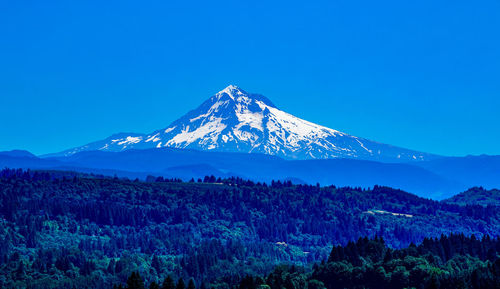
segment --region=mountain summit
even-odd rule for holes
[[[195,109],[189,112],[165,128],[149,134],[121,133],[112,136],[106,139],[62,152],[56,155],[70,155],[87,150],[122,151],[128,149],[139,149],[168,147],[233,152],[262,153],[292,159],[356,158],[373,160],[392,161],[426,160],[433,157],[433,155],[387,145],[360,138],[298,118],[279,109],[265,96],[258,94],[248,93],[236,86],[230,85],[211,97]]]

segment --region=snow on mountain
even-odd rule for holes
[[[429,154],[418,152],[383,144],[357,137],[298,118],[279,109],[268,99],[263,95],[247,93],[234,85],[230,85],[207,100],[196,109],[189,112],[166,128],[148,134],[120,133],[103,140],[65,151],[55,155],[70,155],[87,150],[121,151],[128,149],[137,149],[169,147],[219,151],[259,153],[274,155],[289,159],[355,158],[386,161],[402,161],[426,160],[435,156]]]

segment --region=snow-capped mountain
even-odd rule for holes
[[[114,135],[106,139],[62,152],[56,155],[70,155],[83,151],[95,150],[112,151],[121,151],[129,149],[162,148],[166,147],[235,152],[262,153],[292,159],[355,158],[388,161],[396,161],[425,160],[436,157],[432,155],[392,146],[349,135],[345,133],[306,121],[281,110],[263,95],[248,93],[233,85],[230,85],[207,100],[196,109],[191,111],[165,128],[149,134],[123,133]]]

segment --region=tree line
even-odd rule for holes
[[[497,237],[500,233],[500,210],[494,206],[453,204],[425,199],[402,191],[386,187],[360,188],[294,184],[289,181],[275,181],[268,184],[237,178],[218,179],[209,175],[200,181],[184,182],[154,178],[147,181],[123,179],[70,172],[15,170],[0,170],[0,284],[1,288],[110,288],[115,284],[124,284],[133,272],[138,272],[148,286],[152,281],[160,285],[168,274],[176,280],[192,280],[198,285],[236,284],[245,276],[262,276],[272,271],[277,264],[293,264],[298,268],[329,259],[332,246],[345,246],[359,238],[380,236],[388,247],[396,249],[425,242],[426,238],[458,232],[481,239],[485,236]],[[443,254],[451,254],[447,246],[443,248]]]

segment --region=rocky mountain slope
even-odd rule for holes
[[[167,127],[148,134],[124,133],[114,135],[104,140],[92,143],[56,154],[67,156],[83,151],[99,150],[104,151],[121,151],[133,148],[140,149],[169,147],[230,152],[260,153],[279,156],[288,159],[308,159],[353,158],[396,162],[431,160],[437,156],[380,143],[354,136],[301,119],[279,109],[268,99],[262,95],[249,93],[235,86],[230,85],[210,98],[198,107],[172,123]]]

